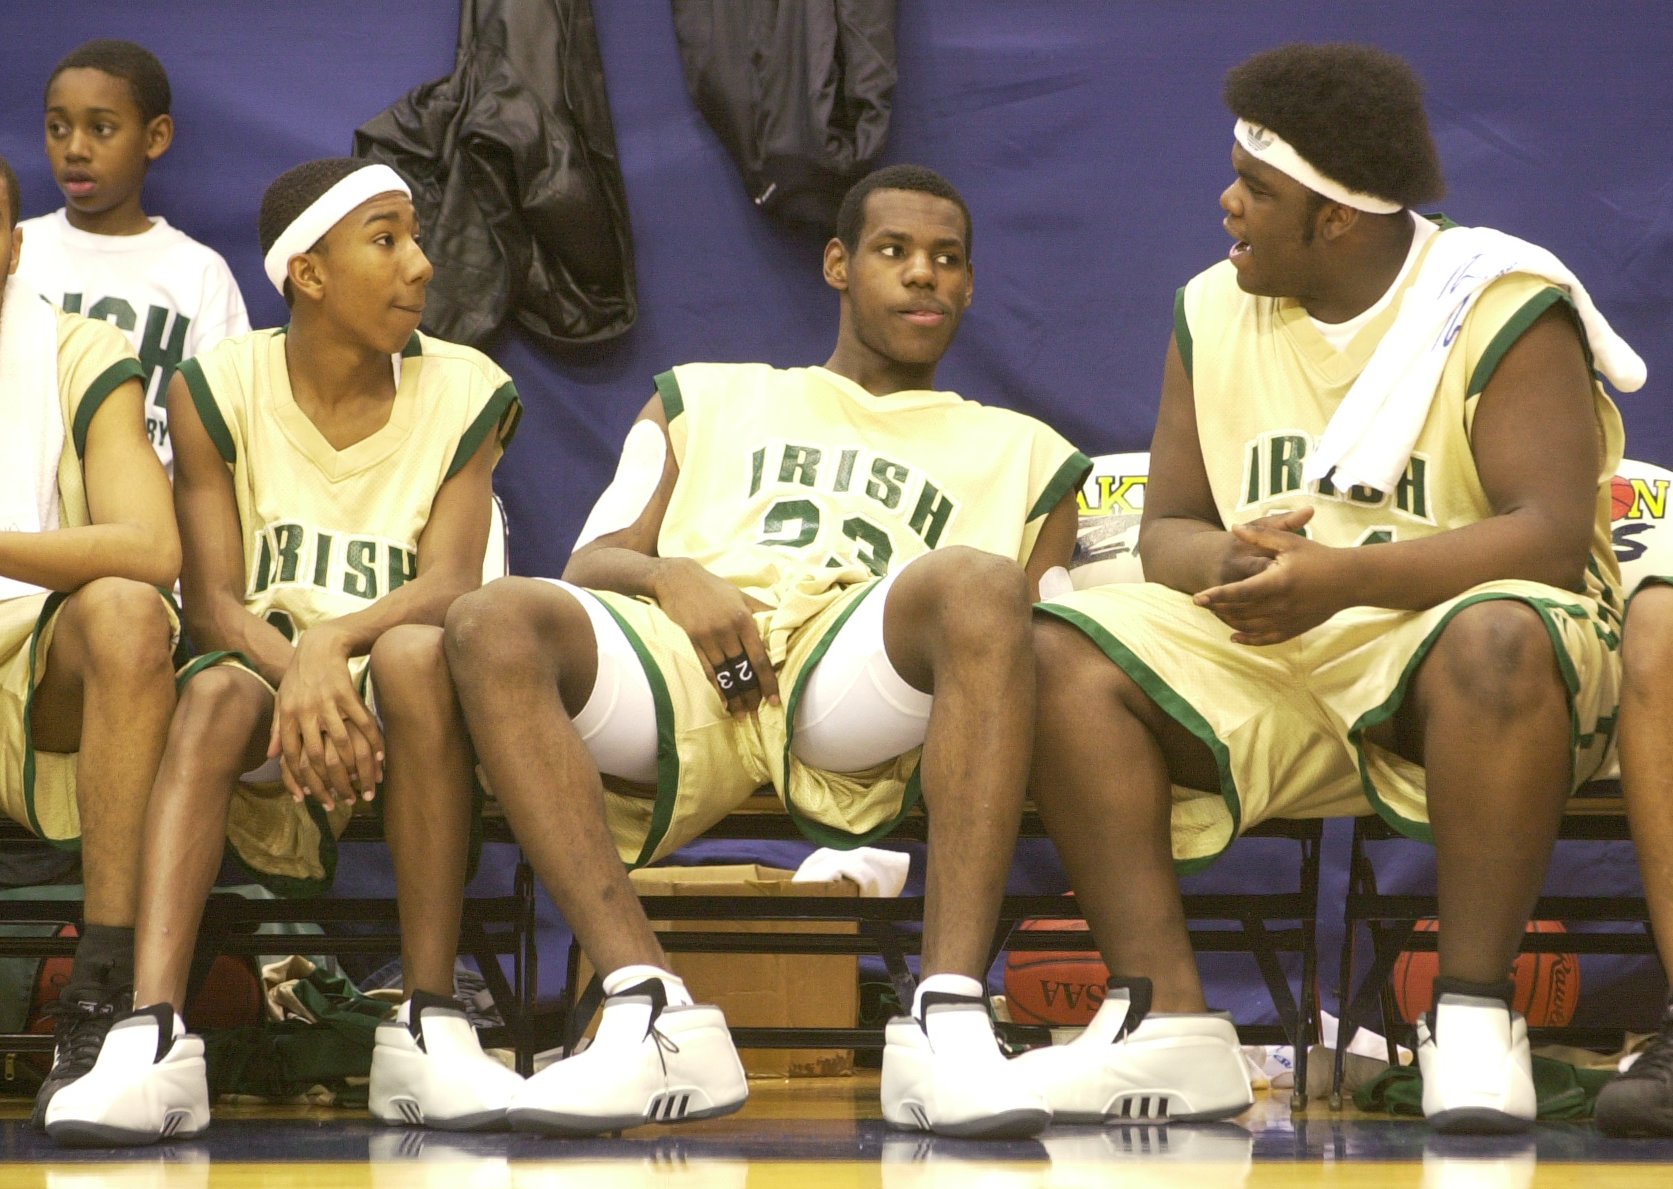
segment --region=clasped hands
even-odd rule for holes
[[[1278,644],[1316,627],[1347,605],[1340,563],[1344,551],[1311,541],[1299,531],[1313,516],[1313,507],[1306,506],[1292,511],[1273,514],[1229,529],[1234,542],[1222,564],[1220,584],[1197,593],[1192,600],[1233,629],[1232,642],[1254,646]]]
[[[311,796],[327,810],[358,800],[372,800],[383,778],[384,744],[380,726],[355,687],[348,666],[350,649],[346,641],[325,625],[303,632],[276,694],[267,757],[279,759],[282,781],[295,802]]]

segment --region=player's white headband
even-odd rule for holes
[[[369,164],[340,179],[306,208],[287,226],[264,256],[264,269],[269,280],[282,296],[291,258],[306,252],[316,243],[344,216],[369,199],[388,192],[398,192],[410,198],[410,188],[395,170],[384,164]]]
[[[1354,191],[1322,174],[1273,130],[1240,118],[1235,123],[1234,135],[1237,142],[1254,157],[1328,199],[1368,213],[1393,214],[1403,209],[1402,205],[1362,192]]]

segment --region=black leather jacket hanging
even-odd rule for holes
[[[846,189],[872,167],[886,140],[896,73],[894,0],[672,0],[677,35],[689,93],[740,167],[751,196],[766,212],[829,232]]]
[[[619,335],[633,323],[637,312],[632,239],[590,0],[463,0],[455,71],[446,78],[421,86],[355,132],[355,154],[390,164],[410,181],[435,275],[429,290],[423,327],[442,338],[479,345],[511,313],[529,330],[556,346],[593,342]]]

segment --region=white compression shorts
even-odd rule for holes
[[[861,772],[924,743],[932,698],[902,679],[886,655],[883,637],[884,605],[898,571],[886,577],[846,620],[810,677],[799,703],[793,743],[794,754],[807,765],[831,772]],[[571,720],[600,771],[636,783],[655,784],[657,777],[657,727],[653,694],[638,657],[617,621],[590,592],[560,580],[546,579],[573,595],[586,611],[594,631],[598,674],[586,704]]]

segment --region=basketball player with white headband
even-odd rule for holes
[[[1232,251],[1178,292],[1139,542],[1146,582],[1077,591],[1043,603],[1036,633],[1041,679],[1032,790],[1112,975],[1105,1003],[1082,1039],[1019,1057],[1062,1119],[1227,1117],[1251,1101],[1230,1018],[1207,1010],[1183,915],[1176,872],[1208,865],[1242,831],[1267,818],[1371,814],[1436,847],[1440,924],[1436,1007],[1418,1026],[1425,1115],[1444,1131],[1517,1131],[1532,1122],[1535,1103],[1525,1022],[1511,1008],[1510,968],[1545,870],[1565,799],[1604,762],[1619,683],[1620,584],[1610,538],[1609,479],[1622,452],[1621,420],[1589,364],[1626,391],[1643,382],[1643,364],[1609,329],[1576,279],[1548,252],[1508,235],[1414,214],[1443,190],[1417,78],[1401,58],[1361,45],[1292,45],[1253,57],[1227,75],[1224,96],[1233,113],[1232,182],[1219,198]]]
[[[266,275],[291,308],[290,326],[232,338],[180,366],[170,385],[177,513],[182,532],[184,616],[199,655],[179,673],[180,697],[147,814],[136,938],[135,1011],[113,1023],[90,1073],[52,1098],[46,1130],[63,1144],[140,1144],[198,1134],[210,1121],[203,1044],[180,1020],[200,918],[227,841],[249,874],[281,894],[317,894],[331,885],[339,836],[353,813],[380,809],[394,860],[406,1000],[375,1036],[369,1107],[382,1121],[461,1129],[501,1126],[520,1078],[484,1054],[452,986],[477,795],[456,705],[447,698],[440,625],[451,602],[480,584],[490,525],[491,475],[521,411],[511,379],[482,353],[417,333],[431,274],[407,184],[389,167],[346,158],[306,162],[269,186],[259,214]]]

